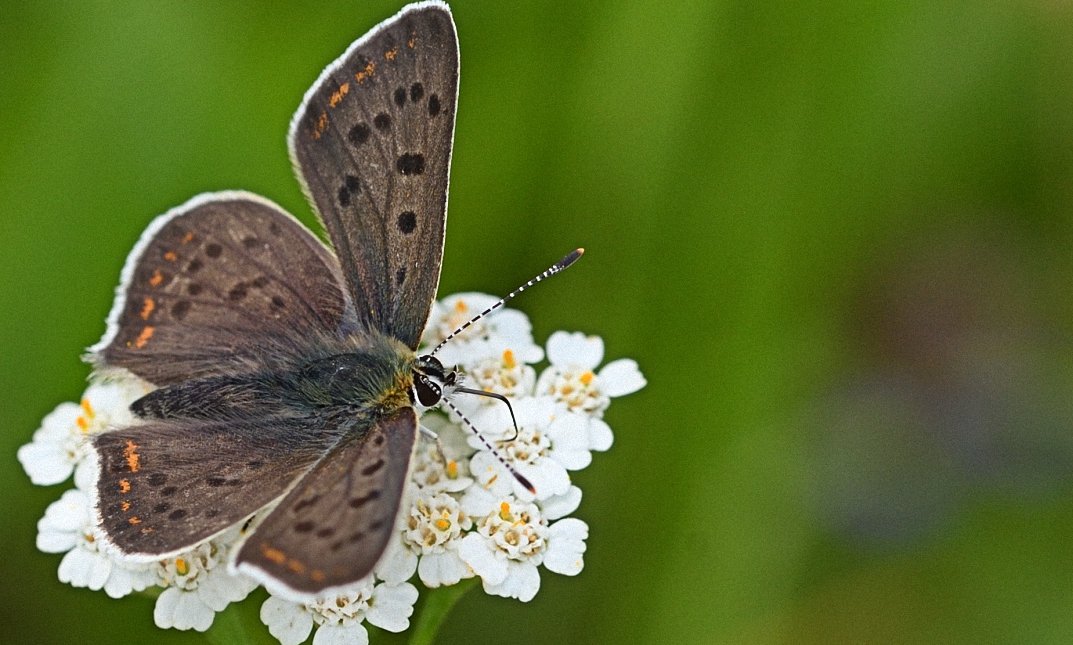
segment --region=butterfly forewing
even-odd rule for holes
[[[98,502],[101,524],[109,540],[128,555],[158,556],[188,548],[241,521],[285,493],[288,487],[337,441],[338,434],[316,418],[267,417],[262,419],[217,421],[183,419],[149,423],[101,434],[92,441],[99,459]]]
[[[241,548],[236,560],[239,570],[281,582],[290,590],[302,594],[316,594],[326,589],[354,583],[369,574],[381,556],[392,533],[417,435],[418,424],[415,409],[406,407],[363,428],[359,428],[343,440],[304,477],[254,531]]]
[[[348,319],[356,321],[335,260],[327,247],[298,222],[269,201],[245,193],[220,193],[200,196],[158,219],[131,254],[106,338],[92,350],[99,367],[123,367],[154,384],[164,385],[197,377],[273,366],[273,359],[288,355],[297,341],[313,333],[336,334]]]
[[[458,79],[458,47],[453,21],[445,4],[412,5],[356,42],[340,59],[328,67],[310,91],[292,121],[290,139],[291,155],[308,195],[325,224],[353,296],[359,317],[368,328],[379,330],[416,349],[437,288],[442,253]]]

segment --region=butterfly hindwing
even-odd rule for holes
[[[249,536],[237,555],[236,567],[257,577],[282,582],[291,592],[310,595],[358,581],[370,573],[384,551],[393,531],[418,430],[416,411],[407,406],[347,436],[305,476]]]
[[[337,334],[341,326],[357,324],[335,259],[327,247],[295,219],[269,201],[247,193],[229,192],[201,195],[155,220],[130,256],[105,338],[90,351],[99,368],[123,367],[155,385],[165,385],[192,378],[270,366],[273,358],[288,356],[300,340],[316,333]]]
[[[99,466],[99,479],[96,483],[100,524],[109,540],[127,555],[157,558],[192,546],[241,521],[277,498],[338,440],[339,435],[316,418],[265,417],[258,419],[231,419],[224,421],[177,419],[150,422],[97,435],[92,439]]]
[[[327,68],[309,92],[292,120],[289,141],[292,159],[309,198],[325,224],[360,316],[366,327],[393,336],[416,350],[438,285],[445,227],[449,169],[453,138],[458,82],[458,45],[452,15],[443,3],[423,3],[410,6],[353,44],[344,55]]]

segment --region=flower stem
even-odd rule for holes
[[[431,645],[438,631],[452,608],[465,593],[476,585],[478,578],[475,577],[461,581],[455,585],[440,587],[427,592],[419,614],[414,622],[413,632],[409,641],[410,645]]]

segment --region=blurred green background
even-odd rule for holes
[[[441,295],[467,289],[503,294],[577,245],[588,249],[584,262],[517,302],[533,318],[539,343],[557,328],[602,334],[610,358],[635,357],[650,383],[608,411],[617,444],[574,478],[586,493],[578,515],[592,526],[584,573],[573,579],[544,572],[541,593],[528,605],[470,592],[440,632],[443,643],[1063,643],[1073,638],[1073,5],[1062,1],[750,2],[600,0],[520,3],[454,1],[463,70]],[[124,257],[150,219],[199,192],[239,187],[265,195],[313,223],[285,154],[285,129],[307,86],[350,42],[401,7],[399,2],[321,1],[315,5],[228,0],[168,2],[0,2],[0,419],[0,514],[0,642],[204,643],[202,635],[155,629],[150,598],[111,599],[57,582],[59,557],[34,550],[35,522],[65,487],[33,488],[14,457],[45,415],[60,401],[78,400],[88,371],[78,355],[100,337]]]

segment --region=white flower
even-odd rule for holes
[[[481,428],[483,436],[507,462],[535,487],[537,500],[565,493],[571,484],[567,470],[576,470],[586,467],[591,461],[588,425],[585,417],[567,412],[565,408],[549,396],[517,400],[513,403],[518,423],[517,434],[505,406],[484,418],[489,424]],[[479,484],[501,496],[512,494],[523,500],[533,499],[533,494],[518,482],[504,467],[495,454],[485,449],[474,455],[470,464],[471,471]],[[477,449],[485,446],[480,437],[471,436],[469,444]]]
[[[47,553],[65,553],[58,571],[60,581],[76,587],[86,587],[93,590],[103,589],[110,597],[118,598],[135,591],[140,591],[156,583],[152,565],[132,565],[115,561],[99,548],[102,543],[95,525],[95,515],[90,496],[80,490],[72,489],[65,492],[60,499],[49,506],[44,517],[38,523],[37,549]]]
[[[522,363],[536,363],[543,359],[543,350],[533,342],[530,322],[524,313],[514,309],[500,308],[476,322],[438,351],[437,357],[445,366],[458,365],[472,365],[486,357],[499,357],[507,350],[511,350],[516,360]],[[423,345],[430,349],[471,319],[500,300],[494,296],[478,293],[462,293],[450,296],[434,304],[423,338]]]
[[[418,574],[425,586],[433,588],[443,585],[452,585],[464,578],[472,577],[473,573],[458,556],[457,549],[463,531],[468,531],[472,526],[472,520],[462,511],[458,500],[444,493],[424,492],[416,497],[410,508],[403,534],[403,543],[409,550],[420,555]]]
[[[230,574],[227,569],[227,553],[239,534],[237,530],[232,530],[220,537],[206,542],[179,556],[158,562],[156,570],[159,584],[167,587],[157,599],[154,614],[154,619],[158,627],[206,631],[212,624],[215,612],[222,611],[229,603],[241,601],[256,587],[256,583],[244,577]]]
[[[465,443],[466,439],[457,426],[448,423],[440,415],[427,415],[420,420],[426,427],[433,426],[445,454],[441,455],[437,443],[422,437],[411,466],[411,480],[424,491],[457,493],[464,490],[472,484],[473,480],[469,473],[469,461],[466,457],[474,451]]]
[[[566,404],[571,411],[599,418],[608,406],[611,398],[630,394],[645,386],[646,382],[635,361],[628,359],[620,359],[607,364],[597,374],[593,371],[603,359],[604,349],[602,339],[596,336],[586,336],[580,332],[570,333],[559,331],[552,334],[547,343],[548,358],[551,365],[541,374],[536,386],[537,394],[547,394]]]
[[[366,620],[375,626],[394,632],[407,630],[418,594],[417,589],[408,583],[394,584],[374,584],[373,576],[369,576],[350,592],[327,597],[310,604],[297,603],[271,595],[263,604],[260,613],[261,619],[268,627],[270,633],[284,645],[297,645],[307,639],[314,624],[319,625],[313,640],[314,645],[367,645],[368,633],[361,621]]]
[[[549,526],[539,507],[533,503],[521,502],[509,497],[498,502],[498,508],[492,497],[483,492],[476,492],[462,500],[467,512],[475,517],[477,529],[463,538],[459,547],[459,555],[482,580],[485,591],[490,594],[517,598],[525,602],[531,600],[539,590],[540,578],[537,567],[543,563],[550,571],[575,576],[583,567],[583,555],[588,532],[587,525],[579,519],[571,518],[563,519]],[[475,486],[472,491],[481,491]]]
[[[130,424],[135,419],[129,409],[130,404],[148,392],[150,386],[139,380],[133,378],[120,382],[91,384],[85,392],[79,405],[65,401],[43,419],[41,428],[35,432],[32,442],[19,448],[17,457],[35,485],[53,485],[67,480],[78,465],[85,462],[90,469],[96,467],[92,460],[84,460],[89,451],[88,437],[107,429]]]
[[[532,396],[536,381],[536,372],[531,366],[517,361],[512,350],[507,349],[497,356],[487,356],[479,360],[466,364],[461,382],[463,386],[515,399]],[[498,413],[507,411],[505,404],[499,399],[467,393],[457,393],[452,398],[452,402],[477,429],[483,429],[490,424],[495,423]]]

